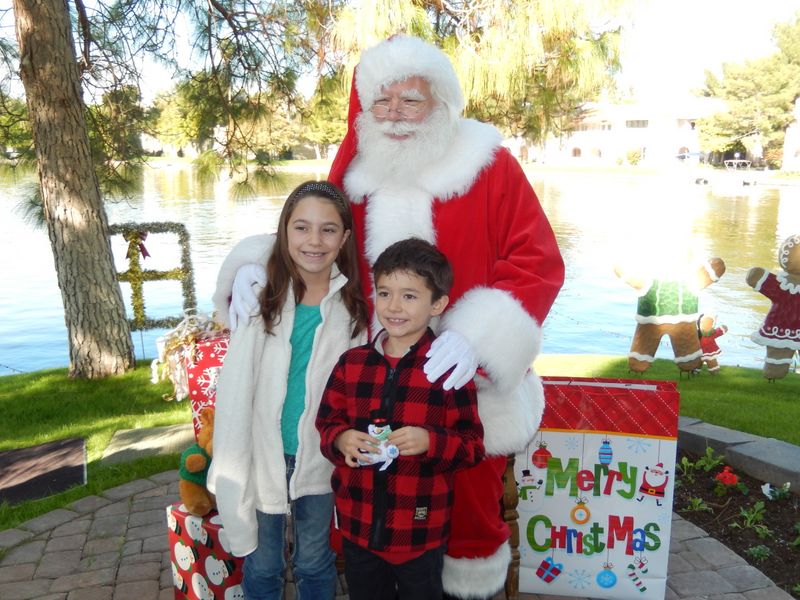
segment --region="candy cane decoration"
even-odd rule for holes
[[[643,593],[647,589],[643,582],[638,576],[636,572],[636,567],[633,563],[629,563],[627,567],[628,571],[627,573],[629,578],[636,587],[638,591]]]
[[[634,557],[635,565],[639,572],[645,575],[648,571],[647,563],[649,561],[642,555]]]

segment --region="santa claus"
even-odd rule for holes
[[[501,515],[504,469],[508,455],[526,447],[536,433],[544,406],[543,386],[530,367],[539,352],[542,324],[563,282],[564,267],[552,229],[528,180],[514,157],[501,145],[502,135],[493,126],[460,117],[465,104],[456,74],[445,53],[415,37],[396,36],[364,52],[355,72],[348,117],[349,129],[332,166],[329,179],[346,190],[352,204],[365,297],[372,298],[370,265],[387,246],[404,238],[417,237],[433,242],[451,261],[455,277],[450,307],[438,324],[439,337],[431,349],[425,370],[432,382],[450,370],[445,386],[459,387],[475,376],[488,458],[476,467],[457,473],[448,546],[443,578],[445,592],[456,598],[488,598],[503,587],[510,558],[509,530]],[[226,259],[221,270],[214,299],[220,315],[229,315],[231,327],[257,310],[254,288],[264,284],[264,268],[271,238],[265,235],[243,240]]]

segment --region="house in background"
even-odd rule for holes
[[[793,115],[795,119],[787,128],[784,140],[782,165],[781,169],[784,171],[800,172],[800,97],[795,99]]]
[[[635,102],[614,104],[609,102],[590,103],[585,106],[586,114],[576,130],[560,138],[547,140],[536,159],[549,164],[568,164],[573,163],[607,165],[636,164],[652,166],[667,166],[682,162],[698,162],[703,153],[699,140],[696,124],[698,120],[724,109],[724,103],[716,99],[689,96],[683,99],[655,102]]]

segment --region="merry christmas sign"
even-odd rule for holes
[[[540,594],[619,599],[664,599],[670,538],[678,420],[679,395],[673,382],[640,381],[544,377],[546,406],[540,431],[525,452],[516,456],[515,472],[519,495],[520,566],[520,592]]]

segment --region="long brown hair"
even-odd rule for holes
[[[289,252],[288,243],[288,225],[295,208],[302,199],[311,196],[329,201],[334,206],[342,221],[345,230],[350,232],[335,261],[341,273],[348,279],[341,291],[342,300],[350,315],[353,325],[352,335],[353,339],[366,328],[368,320],[368,309],[362,293],[357,258],[357,252],[353,229],[353,221],[350,205],[343,192],[335,185],[327,181],[308,181],[301,184],[292,191],[285,202],[279,220],[275,242],[267,262],[266,268],[268,281],[260,296],[260,308],[267,333],[272,334],[275,327],[280,321],[282,308],[286,301],[289,285],[291,285],[296,302],[300,302],[305,295],[306,286]]]

